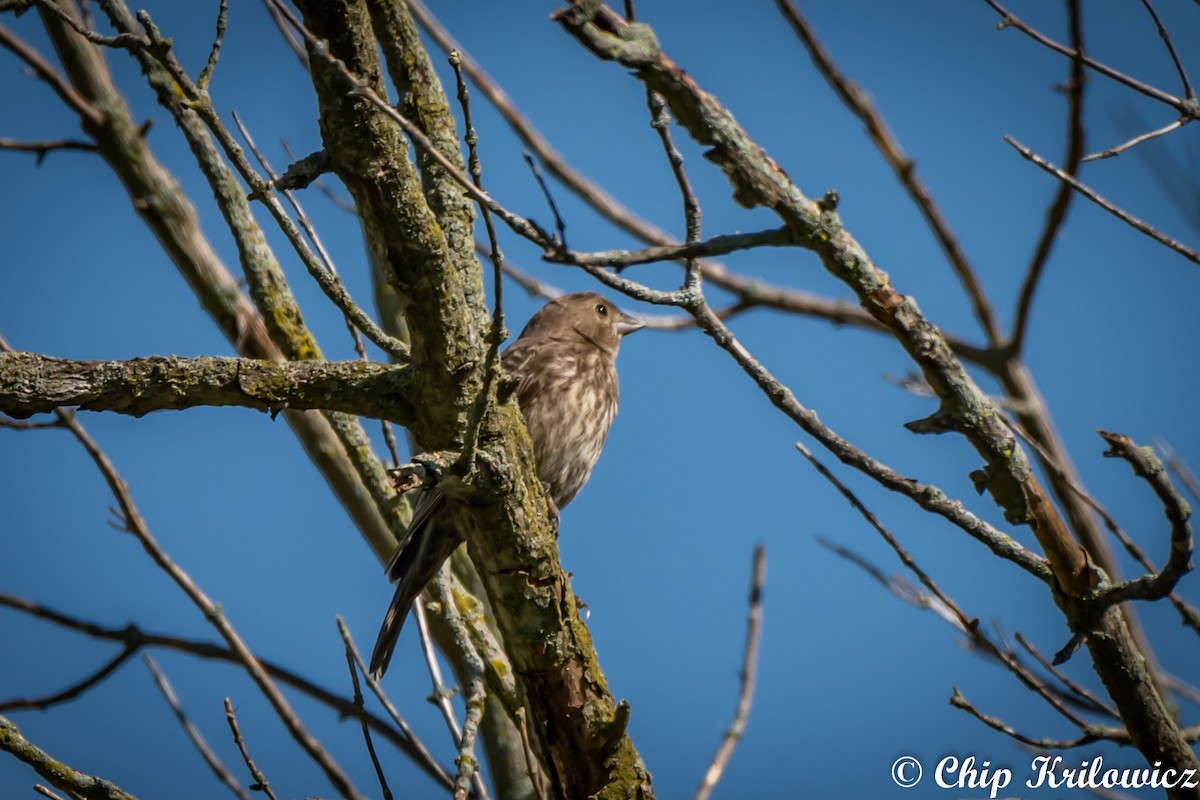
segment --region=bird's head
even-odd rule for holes
[[[584,292],[560,296],[549,302],[534,314],[520,336],[541,336],[558,339],[576,339],[591,342],[603,351],[615,355],[622,337],[644,327],[643,323],[619,310],[611,301],[594,292]]]

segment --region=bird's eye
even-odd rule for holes
[[[602,316],[606,316],[608,312],[607,306],[603,304],[597,304],[596,311]]]

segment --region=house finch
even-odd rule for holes
[[[565,295],[548,302],[532,317],[518,338],[501,354],[504,371],[517,382],[517,398],[531,437],[538,471],[554,516],[574,498],[591,474],[618,407],[619,392],[615,362],[621,337],[643,327],[641,323],[617,310],[613,304],[594,292]],[[385,671],[412,602],[464,539],[442,494],[434,488],[423,492],[416,503],[407,541],[388,564],[387,575],[397,586],[371,657],[371,673],[378,680]]]

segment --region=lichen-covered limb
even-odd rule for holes
[[[397,95],[397,108],[427,136],[435,149],[461,172],[465,172],[456,120],[432,62],[421,41],[407,4],[402,0],[370,0],[367,4],[375,37]],[[481,737],[497,797],[529,796],[529,767],[519,730],[511,714],[520,704],[510,702],[498,701],[496,684],[515,682],[507,656],[495,645],[485,659],[489,681],[486,713]],[[474,206],[453,177],[428,153],[420,149],[414,154],[424,199],[437,219],[447,245],[447,257],[455,270],[472,274],[478,270],[474,244]],[[466,557],[452,559],[451,566],[458,580],[457,597],[447,593],[444,583],[436,581],[427,588],[446,607],[462,599],[461,605],[487,605],[474,565]],[[455,669],[460,686],[469,686],[473,679],[467,668],[479,644],[468,648],[453,632],[445,615],[434,615],[429,629]],[[481,613],[468,616],[464,622],[478,639],[494,641],[500,638],[493,616]],[[372,273],[383,278],[377,289],[377,297],[387,297],[389,267]],[[385,330],[389,323],[388,316],[381,315]],[[464,584],[472,586],[469,594]]]
[[[0,716],[0,749],[11,754],[34,769],[38,774],[56,787],[72,795],[93,800],[135,800],[134,796],[125,792],[109,781],[82,773],[55,759],[22,736],[17,726],[5,717]]]
[[[302,0],[296,4],[301,10],[319,103],[322,137],[335,171],[355,199],[371,249],[379,256],[401,298],[412,338],[412,373],[419,376],[410,431],[426,449],[458,450],[483,379],[489,322],[479,266],[457,270],[446,233],[409,160],[408,146],[393,118],[362,93],[386,97],[370,16],[359,0]],[[473,470],[473,504],[459,509],[472,558],[478,568],[527,702],[530,732],[549,755],[548,776],[555,797],[651,797],[650,779],[628,736],[577,610],[567,577],[563,574],[527,431],[516,403],[502,392],[483,417]]]
[[[325,409],[405,423],[413,416],[411,372],[406,368],[359,361],[341,362],[275,362],[223,357],[156,357],[123,361],[80,361],[54,358],[25,351],[0,352],[0,412],[19,418],[52,411],[65,405],[91,411],[108,411],[137,416],[160,410],[177,410],[201,406],[238,406],[276,413],[285,409]]]

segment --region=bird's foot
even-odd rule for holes
[[[590,608],[586,602],[577,594],[574,597],[576,606],[581,618],[586,622],[590,619]]]
[[[550,519],[554,532],[556,540],[559,534],[560,516],[560,511],[552,497],[549,484],[543,481],[542,486],[549,513]]]

